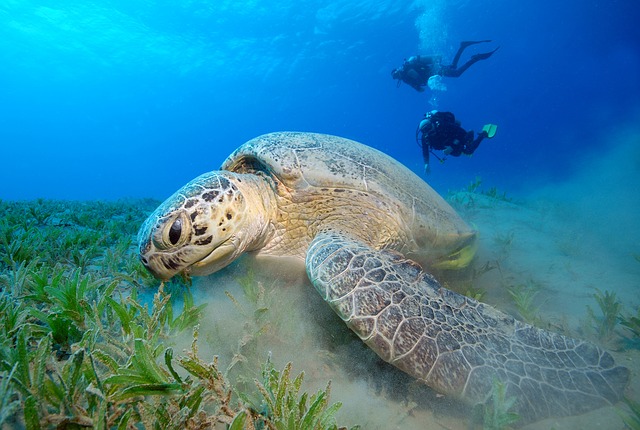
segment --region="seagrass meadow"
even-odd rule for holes
[[[163,285],[152,278],[138,261],[134,243],[138,226],[158,202],[148,200],[109,202],[70,202],[36,200],[25,202],[0,202],[0,380],[0,424],[2,428],[55,429],[95,428],[100,429],[298,428],[321,429],[338,428],[333,415],[341,405],[329,403],[329,387],[310,394],[301,391],[303,374],[293,374],[289,364],[277,370],[267,359],[257,371],[263,377],[254,383],[254,397],[234,389],[212,355],[207,362],[198,355],[198,324],[206,305],[194,305],[188,285],[178,282]],[[172,345],[175,335],[186,332],[192,339],[191,347],[181,352],[174,352]]]

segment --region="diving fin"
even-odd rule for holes
[[[463,48],[465,48],[472,45],[481,43],[485,43],[492,42],[492,40],[480,40],[478,41],[464,41],[460,42],[460,46]]]
[[[483,127],[482,131],[487,133],[487,138],[493,138],[495,135],[497,131],[497,125],[493,124],[487,124]]]

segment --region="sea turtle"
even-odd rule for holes
[[[321,296],[378,356],[444,394],[455,396],[475,405],[488,400],[495,379],[506,385],[506,395],[516,397],[515,410],[526,422],[550,416],[574,415],[619,401],[630,376],[627,368],[616,365],[611,355],[590,343],[536,328],[475,300],[445,289],[426,270],[467,265],[474,255],[476,234],[432,188],[399,162],[371,147],[340,137],[312,133],[284,132],[262,135],[242,145],[225,160],[220,170],[206,173],[189,182],[158,207],[142,225],[138,237],[141,262],[157,277],[166,281],[177,274],[203,276],[222,269],[244,253],[295,258],[305,265],[308,277]]]

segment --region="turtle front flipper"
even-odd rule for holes
[[[344,321],[382,358],[440,392],[456,396],[472,404],[487,402],[494,380],[506,385],[506,396],[515,398],[514,410],[524,423],[548,417],[580,414],[619,401],[629,378],[629,369],[616,365],[610,354],[587,342],[576,340],[523,323],[489,306],[441,287],[431,275],[424,273],[417,264],[393,252],[376,250],[349,236],[332,233],[319,234],[312,242],[306,258],[308,274],[314,286]]]

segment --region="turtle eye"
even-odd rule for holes
[[[157,227],[156,232],[152,238],[154,245],[160,250],[167,250],[175,247],[180,246],[189,240],[189,219],[185,213],[176,214],[172,220],[161,220]]]
[[[176,245],[179,241],[181,237],[182,233],[182,218],[178,217],[173,223],[170,228],[168,233],[168,237],[170,242],[172,245]]]

